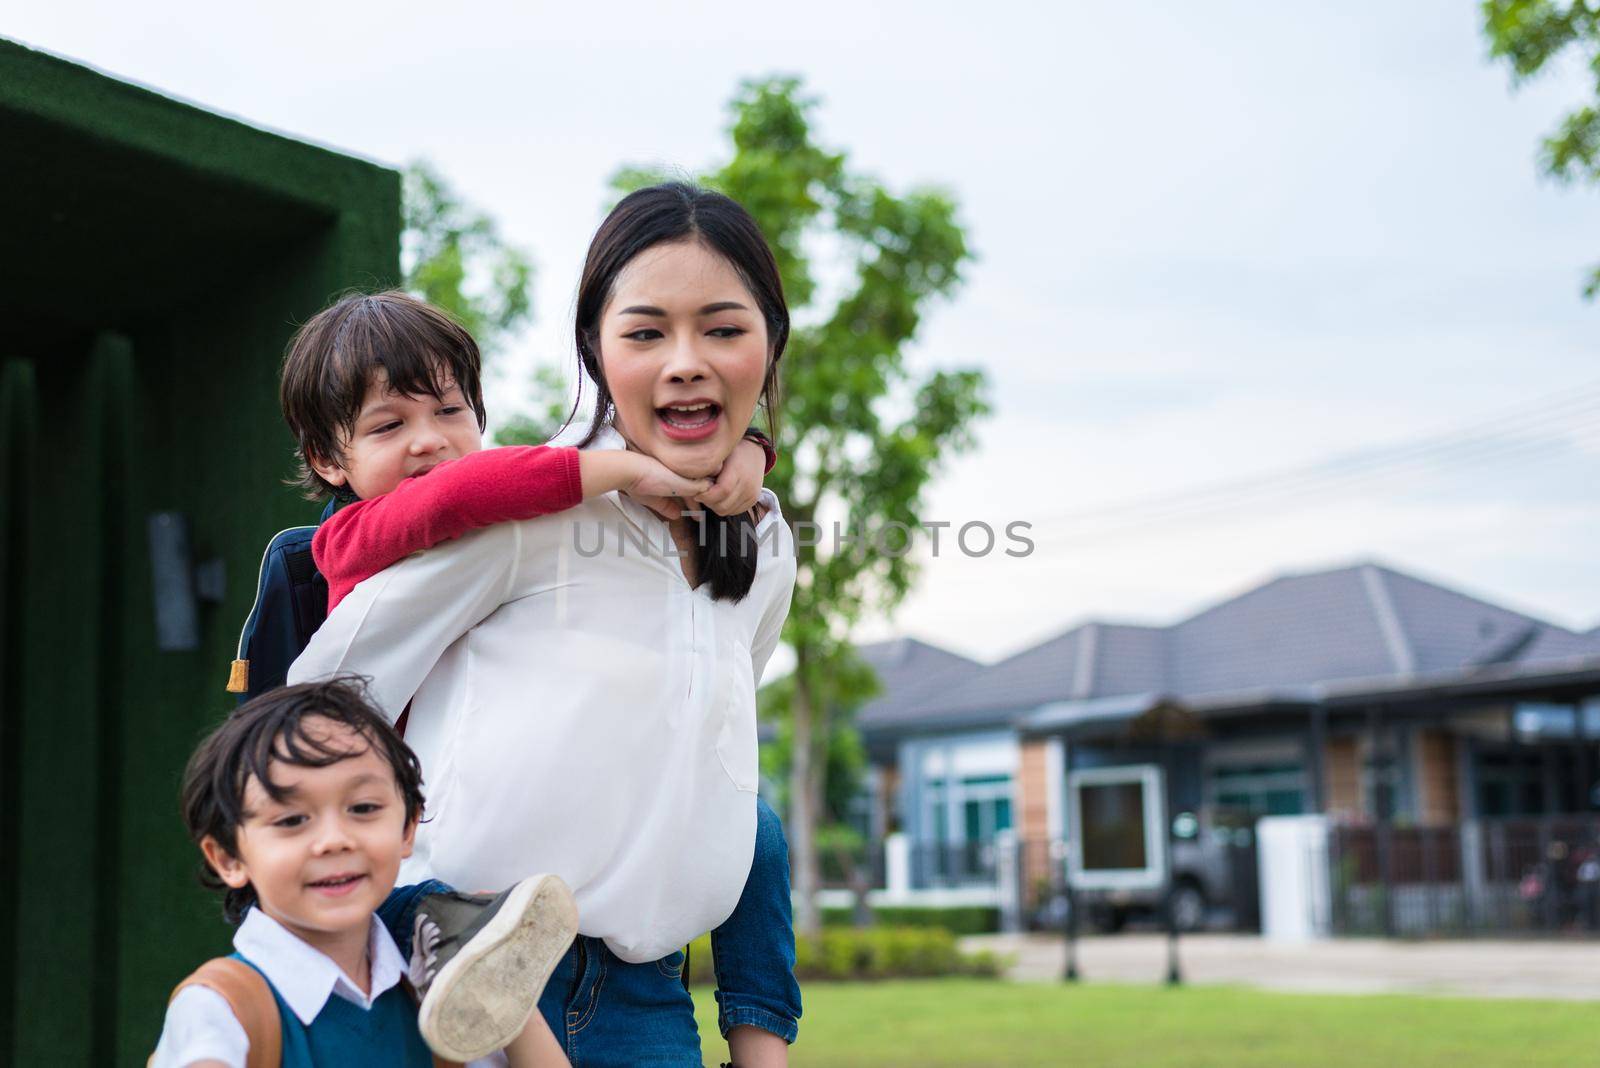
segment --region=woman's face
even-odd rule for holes
[[[694,239],[655,246],[638,255],[618,274],[611,300],[601,314],[599,362],[615,403],[617,429],[629,443],[685,477],[704,477],[716,473],[750,424],[765,376],[769,349],[765,318],[738,274],[722,256]]]

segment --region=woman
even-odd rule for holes
[[[678,979],[678,947],[727,918],[743,888],[755,840],[755,686],[783,628],[794,578],[792,543],[774,497],[766,492],[754,515],[727,520],[657,512],[613,494],[550,517],[491,527],[407,560],[360,585],[339,604],[295,666],[292,680],[352,671],[373,678],[372,695],[392,717],[412,703],[407,735],[428,775],[430,806],[404,880],[437,877],[458,886],[506,886],[534,870],[561,874],[578,896],[582,935],[540,1005],[576,1064],[700,1064],[692,1007]],[[789,322],[775,261],[749,214],[725,197],[674,184],[641,191],[621,202],[594,237],[580,286],[576,328],[580,362],[598,390],[586,448],[636,448],[689,478],[714,473],[741,439],[759,400],[771,409]]]

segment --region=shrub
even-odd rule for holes
[[[935,907],[913,906],[873,906],[872,911],[877,924],[889,926],[942,928],[958,936],[964,935],[996,932],[999,928],[999,909],[991,906],[957,906]],[[828,908],[822,910],[824,926],[854,926],[853,910],[849,908]]]
[[[906,978],[962,975],[993,978],[1001,973],[1001,961],[994,953],[961,953],[951,932],[933,927],[876,927],[868,929],[826,927],[816,939],[800,937],[796,940],[796,976],[803,981]],[[715,983],[709,936],[701,936],[690,950],[691,983],[701,984]]]

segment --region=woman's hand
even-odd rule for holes
[[[694,497],[696,502],[723,516],[741,514],[754,508],[759,498],[765,473],[766,453],[759,444],[744,438],[735,448],[716,475],[712,487]]]

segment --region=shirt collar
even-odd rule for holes
[[[331,994],[336,994],[366,1010],[381,995],[399,983],[405,966],[395,941],[375,915],[370,919],[369,946],[371,962],[370,995],[362,993],[331,958],[298,938],[257,906],[250,909],[232,941],[236,950],[262,972],[302,1024],[309,1026],[321,1012]]]

